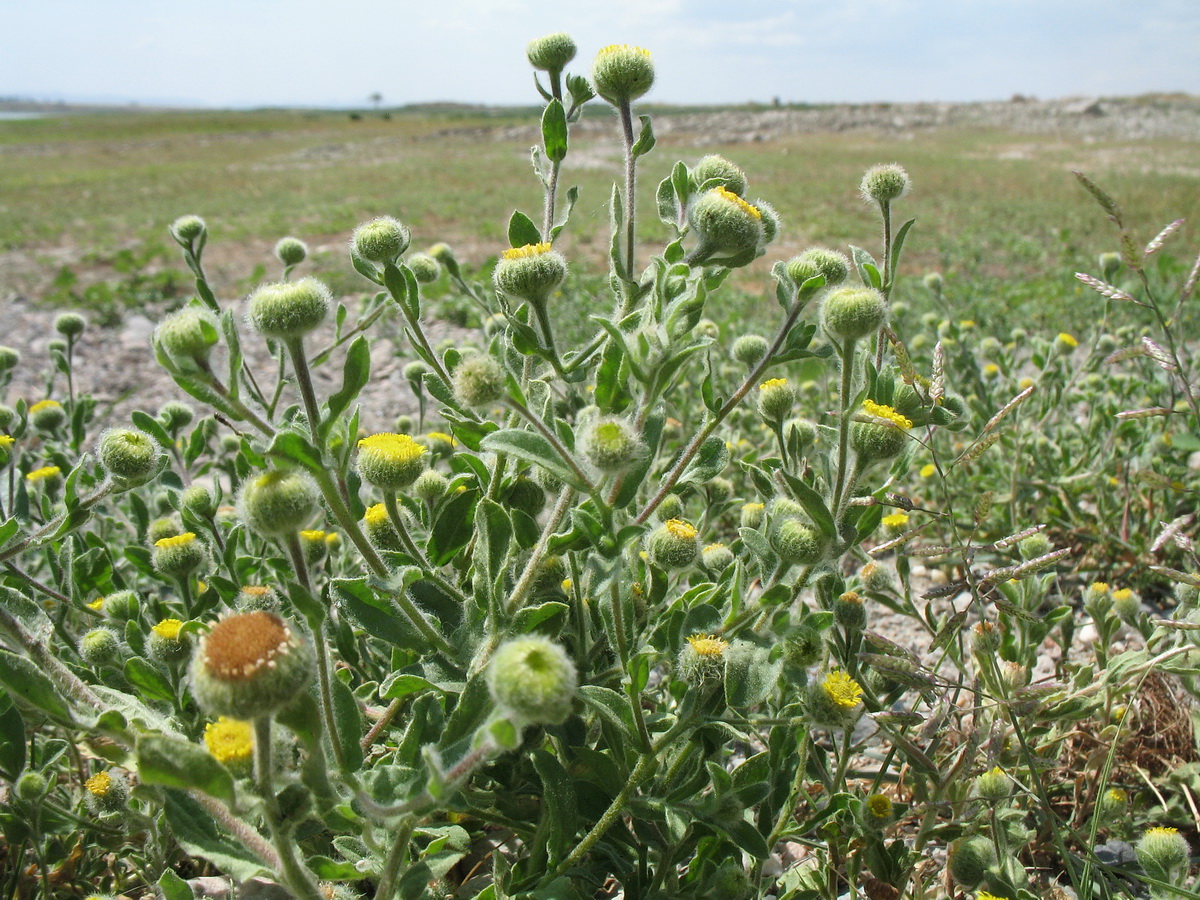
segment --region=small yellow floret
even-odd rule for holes
[[[712,189],[709,193],[714,193],[729,202],[733,203],[738,206],[746,213],[757,219],[761,219],[762,215],[759,209],[746,201],[734,192],[730,191],[725,186],[719,186]]]
[[[902,512],[898,512],[886,516],[881,519],[882,523],[885,527],[897,529],[904,527],[909,522],[909,516]]]
[[[839,706],[848,709],[855,707],[860,703],[863,692],[863,688],[851,677],[842,670],[832,670],[826,676],[823,683],[823,688],[829,699]]]
[[[89,609],[99,612],[103,609],[104,601],[104,597],[99,597],[92,601],[86,604]]]
[[[182,534],[160,539],[155,542],[154,546],[158,548],[165,548],[190,545],[196,538],[196,534],[193,532],[186,532]]]
[[[695,654],[704,657],[718,657],[722,655],[728,646],[728,642],[716,636],[703,634],[697,634],[686,638]]]
[[[214,723],[208,723],[205,728],[204,742],[211,755],[223,764],[244,762],[252,758],[254,747],[251,723],[222,716]]]
[[[1006,900],[1006,899],[982,890],[976,894],[976,900]]]
[[[761,390],[767,390],[773,388],[786,386],[788,382],[786,378],[773,378],[764,382],[759,386]]]
[[[1071,348],[1074,348],[1078,346],[1078,340],[1072,335],[1065,332],[1057,334],[1057,339],[1064,344]]]
[[[56,478],[61,475],[61,469],[57,466],[47,466],[33,470],[26,475],[26,479],[33,484],[46,479]]]
[[[10,435],[0,435],[0,447],[6,448],[10,447],[15,443],[15,439]]]
[[[60,402],[52,399],[46,399],[33,404],[29,408],[28,412],[32,414],[36,413],[43,409],[52,408],[61,408],[62,406]]]
[[[385,506],[382,502],[366,509],[363,519],[369,526],[378,526],[388,521],[389,515]]]
[[[152,631],[161,638],[168,640],[175,641],[179,639],[180,632],[184,623],[180,619],[169,618],[161,621],[152,627]]]
[[[1120,602],[1129,599],[1132,595],[1131,589],[1127,588],[1123,588],[1112,593],[1112,600]]]
[[[1159,826],[1148,829],[1145,833],[1145,835],[1171,835],[1178,834],[1178,829],[1174,827]]]
[[[961,320],[958,326],[962,329],[969,329],[975,327],[976,323],[974,320],[968,320]]]
[[[541,255],[551,251],[552,247],[550,243],[527,244],[521,247],[511,248],[503,251],[502,256],[504,260],[512,260]]]
[[[911,420],[899,413],[890,406],[879,404],[867,398],[863,403],[863,408],[866,413],[879,418],[886,419],[898,427],[906,430],[912,428],[913,424]]]
[[[674,537],[686,540],[690,540],[696,537],[697,532],[694,526],[687,522],[679,519],[672,519],[663,524],[666,530]]]
[[[301,530],[300,535],[301,539],[311,542],[324,542],[327,538],[327,533],[322,530]]]
[[[112,786],[113,780],[107,772],[100,772],[88,778],[85,782],[85,787],[93,796],[100,797],[104,797],[108,793]]]
[[[1099,581],[1092,583],[1089,589],[1091,592],[1099,594],[1104,594],[1109,592],[1109,585],[1104,582]]]
[[[726,545],[720,542],[714,542],[704,547],[702,551],[706,552],[724,549]]]
[[[742,508],[744,511],[751,512],[756,512],[764,510],[765,506],[763,503],[745,503]]]
[[[368,452],[396,463],[408,463],[420,457],[423,453],[427,452],[427,448],[408,435],[385,433],[380,433],[362,439],[358,443],[361,452]]]
[[[923,478],[930,478],[935,474],[937,470],[935,465],[931,463],[922,466],[919,474]]]
[[[893,812],[893,804],[890,798],[883,794],[873,794],[868,797],[867,802],[868,809],[872,816],[879,819],[890,818]]]
[[[598,51],[597,56],[606,55],[611,53],[631,51],[641,54],[650,59],[651,55],[649,50],[636,46],[624,44],[614,44],[605,46]]]

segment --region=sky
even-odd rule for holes
[[[1200,93],[1200,0],[601,0],[424,0],[195,0],[0,0],[0,98],[234,107],[267,106],[365,106],[376,91],[387,105],[446,101],[493,104],[529,104],[537,101],[523,49],[531,38],[561,30],[574,36],[580,53],[568,71],[588,74],[595,51],[606,44],[629,43],[652,50],[658,79],[647,100],[674,103],[937,101],[1007,99],[1016,93],[1039,97],[1128,95],[1159,91]]]

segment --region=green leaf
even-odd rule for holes
[[[671,178],[667,177],[660,182],[657,189],[656,197],[658,213],[660,220],[669,226],[678,227],[680,216],[680,208],[675,192],[674,185]]]
[[[541,123],[543,142],[546,155],[552,162],[561,162],[567,154],[568,146],[568,134],[566,114],[562,103],[557,99],[553,99],[548,103],[542,117]]]
[[[824,500],[818,492],[801,479],[789,476],[785,472],[785,477],[797,500],[804,508],[812,521],[827,539],[836,539],[836,528],[832,516]]]
[[[553,242],[569,221],[572,212],[578,200],[579,194],[579,188],[576,186],[571,186],[567,191],[565,195],[565,201],[561,209],[561,214],[559,218],[552,227],[549,236],[549,240]]]
[[[384,699],[394,700],[403,698],[412,694],[422,693],[431,690],[442,691],[437,685],[418,675],[399,673],[392,673],[384,682],[380,690],[380,696]]]
[[[521,429],[504,429],[488,435],[481,443],[482,449],[496,453],[504,453],[540,466],[558,479],[579,489],[584,489],[575,475],[545,437],[538,433]]]
[[[5,695],[4,702],[8,707],[0,716],[0,769],[11,782],[24,768],[26,763],[26,740],[24,720],[16,706]]]
[[[728,464],[730,459],[730,453],[724,439],[716,436],[711,436],[703,442],[700,449],[679,480],[678,484],[699,483],[707,481],[720,474]]]
[[[898,268],[902,250],[908,233],[917,220],[913,218],[903,223],[896,233],[893,241],[891,254],[890,267],[891,279],[894,282]]]
[[[485,497],[479,501],[474,518],[475,537],[474,564],[476,573],[482,575],[489,591],[491,591],[494,599],[512,538],[513,530],[511,522],[508,516],[500,505]]]
[[[559,761],[552,755],[544,750],[537,750],[532,757],[533,765],[542,781],[542,794],[543,804],[542,815],[537,835],[545,837],[549,864],[554,866],[573,844],[578,825],[577,800],[572,779]]]
[[[538,228],[528,216],[518,210],[513,212],[508,225],[508,237],[511,247],[517,248],[529,245],[535,245],[542,242],[542,237]]]
[[[305,438],[295,432],[289,431],[281,431],[273,439],[268,449],[268,455],[290,461],[311,472],[320,473],[324,471],[324,464],[319,451]]]
[[[476,491],[468,490],[456,494],[441,507],[434,522],[426,548],[426,553],[431,563],[436,566],[446,565],[469,542],[474,532],[472,523],[474,508],[478,495]],[[486,445],[487,438],[480,445]]]
[[[139,780],[144,783],[188,790],[198,790],[232,805],[234,799],[234,784],[230,772],[199,744],[162,735],[144,734],[138,738],[135,750]]]
[[[31,705],[56,718],[67,720],[71,719],[70,708],[48,676],[31,661],[6,650],[0,650],[0,682],[8,691]]]
[[[380,596],[368,585],[365,579],[335,579],[332,586],[340,599],[342,609],[369,634],[401,648],[415,650],[427,650],[424,640],[389,598]]]
[[[370,344],[363,335],[359,335],[351,345],[346,357],[343,370],[342,388],[328,400],[329,416],[331,421],[337,418],[354,400],[370,379]]]
[[[16,534],[19,530],[20,526],[19,520],[15,517],[10,517],[0,525],[0,547],[5,546]]]
[[[861,281],[864,285],[878,289],[883,285],[878,270],[878,265],[870,253],[854,245],[850,245],[853,259]]]
[[[159,879],[157,885],[162,895],[163,900],[194,900],[194,895],[189,884],[171,869],[165,869]]]
[[[756,859],[765,860],[770,856],[770,849],[761,833],[749,822],[741,818],[737,818],[730,821],[722,821],[718,819],[713,824],[726,834],[738,847]]]
[[[167,788],[164,811],[173,836],[187,854],[208,860],[224,873],[239,881],[246,881],[257,876],[271,874],[265,865],[248,850],[242,842],[219,830],[215,818],[195,800],[182,791]]]
[[[565,618],[570,609],[567,605],[558,601],[549,601],[539,605],[520,609],[514,617],[510,628],[511,634],[527,634],[532,632],[541,625],[558,617]],[[557,630],[543,629],[549,634],[556,634]]]
[[[656,143],[652,128],[651,117],[646,115],[639,116],[641,124],[641,128],[639,136],[632,149],[632,155],[635,159],[648,153],[652,150]]]
[[[330,678],[335,722],[344,760],[343,771],[348,772],[358,771],[363,761],[363,752],[360,745],[362,734],[362,718],[357,702],[349,686],[337,678]]]
[[[170,436],[159,421],[142,410],[135,410],[130,413],[132,423],[139,429],[152,437],[165,449],[169,449],[174,445]]]
[[[603,720],[618,729],[631,746],[637,746],[639,738],[628,700],[625,696],[611,689],[596,685],[581,685],[578,691],[579,698]]]
[[[176,698],[175,693],[169,681],[160,670],[147,660],[139,656],[134,656],[126,661],[124,667],[124,675],[131,685],[137,688],[143,695],[168,702],[173,703]]]

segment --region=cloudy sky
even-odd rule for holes
[[[586,73],[596,49],[611,42],[641,45],[653,51],[659,76],[650,100],[673,103],[881,101],[1006,99],[1017,92],[1044,98],[1077,95],[1124,95],[1155,91],[1200,92],[1200,0],[601,0],[423,0],[197,0],[0,0],[0,96],[77,101],[167,103],[238,107],[260,105],[362,106],[374,91],[389,105],[444,100],[500,104],[534,101],[524,46],[532,38],[555,30],[571,33],[581,49],[573,70]]]

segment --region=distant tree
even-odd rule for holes
[[[369,95],[369,100],[374,106],[378,110],[382,102],[383,96],[380,92],[374,92]]]

